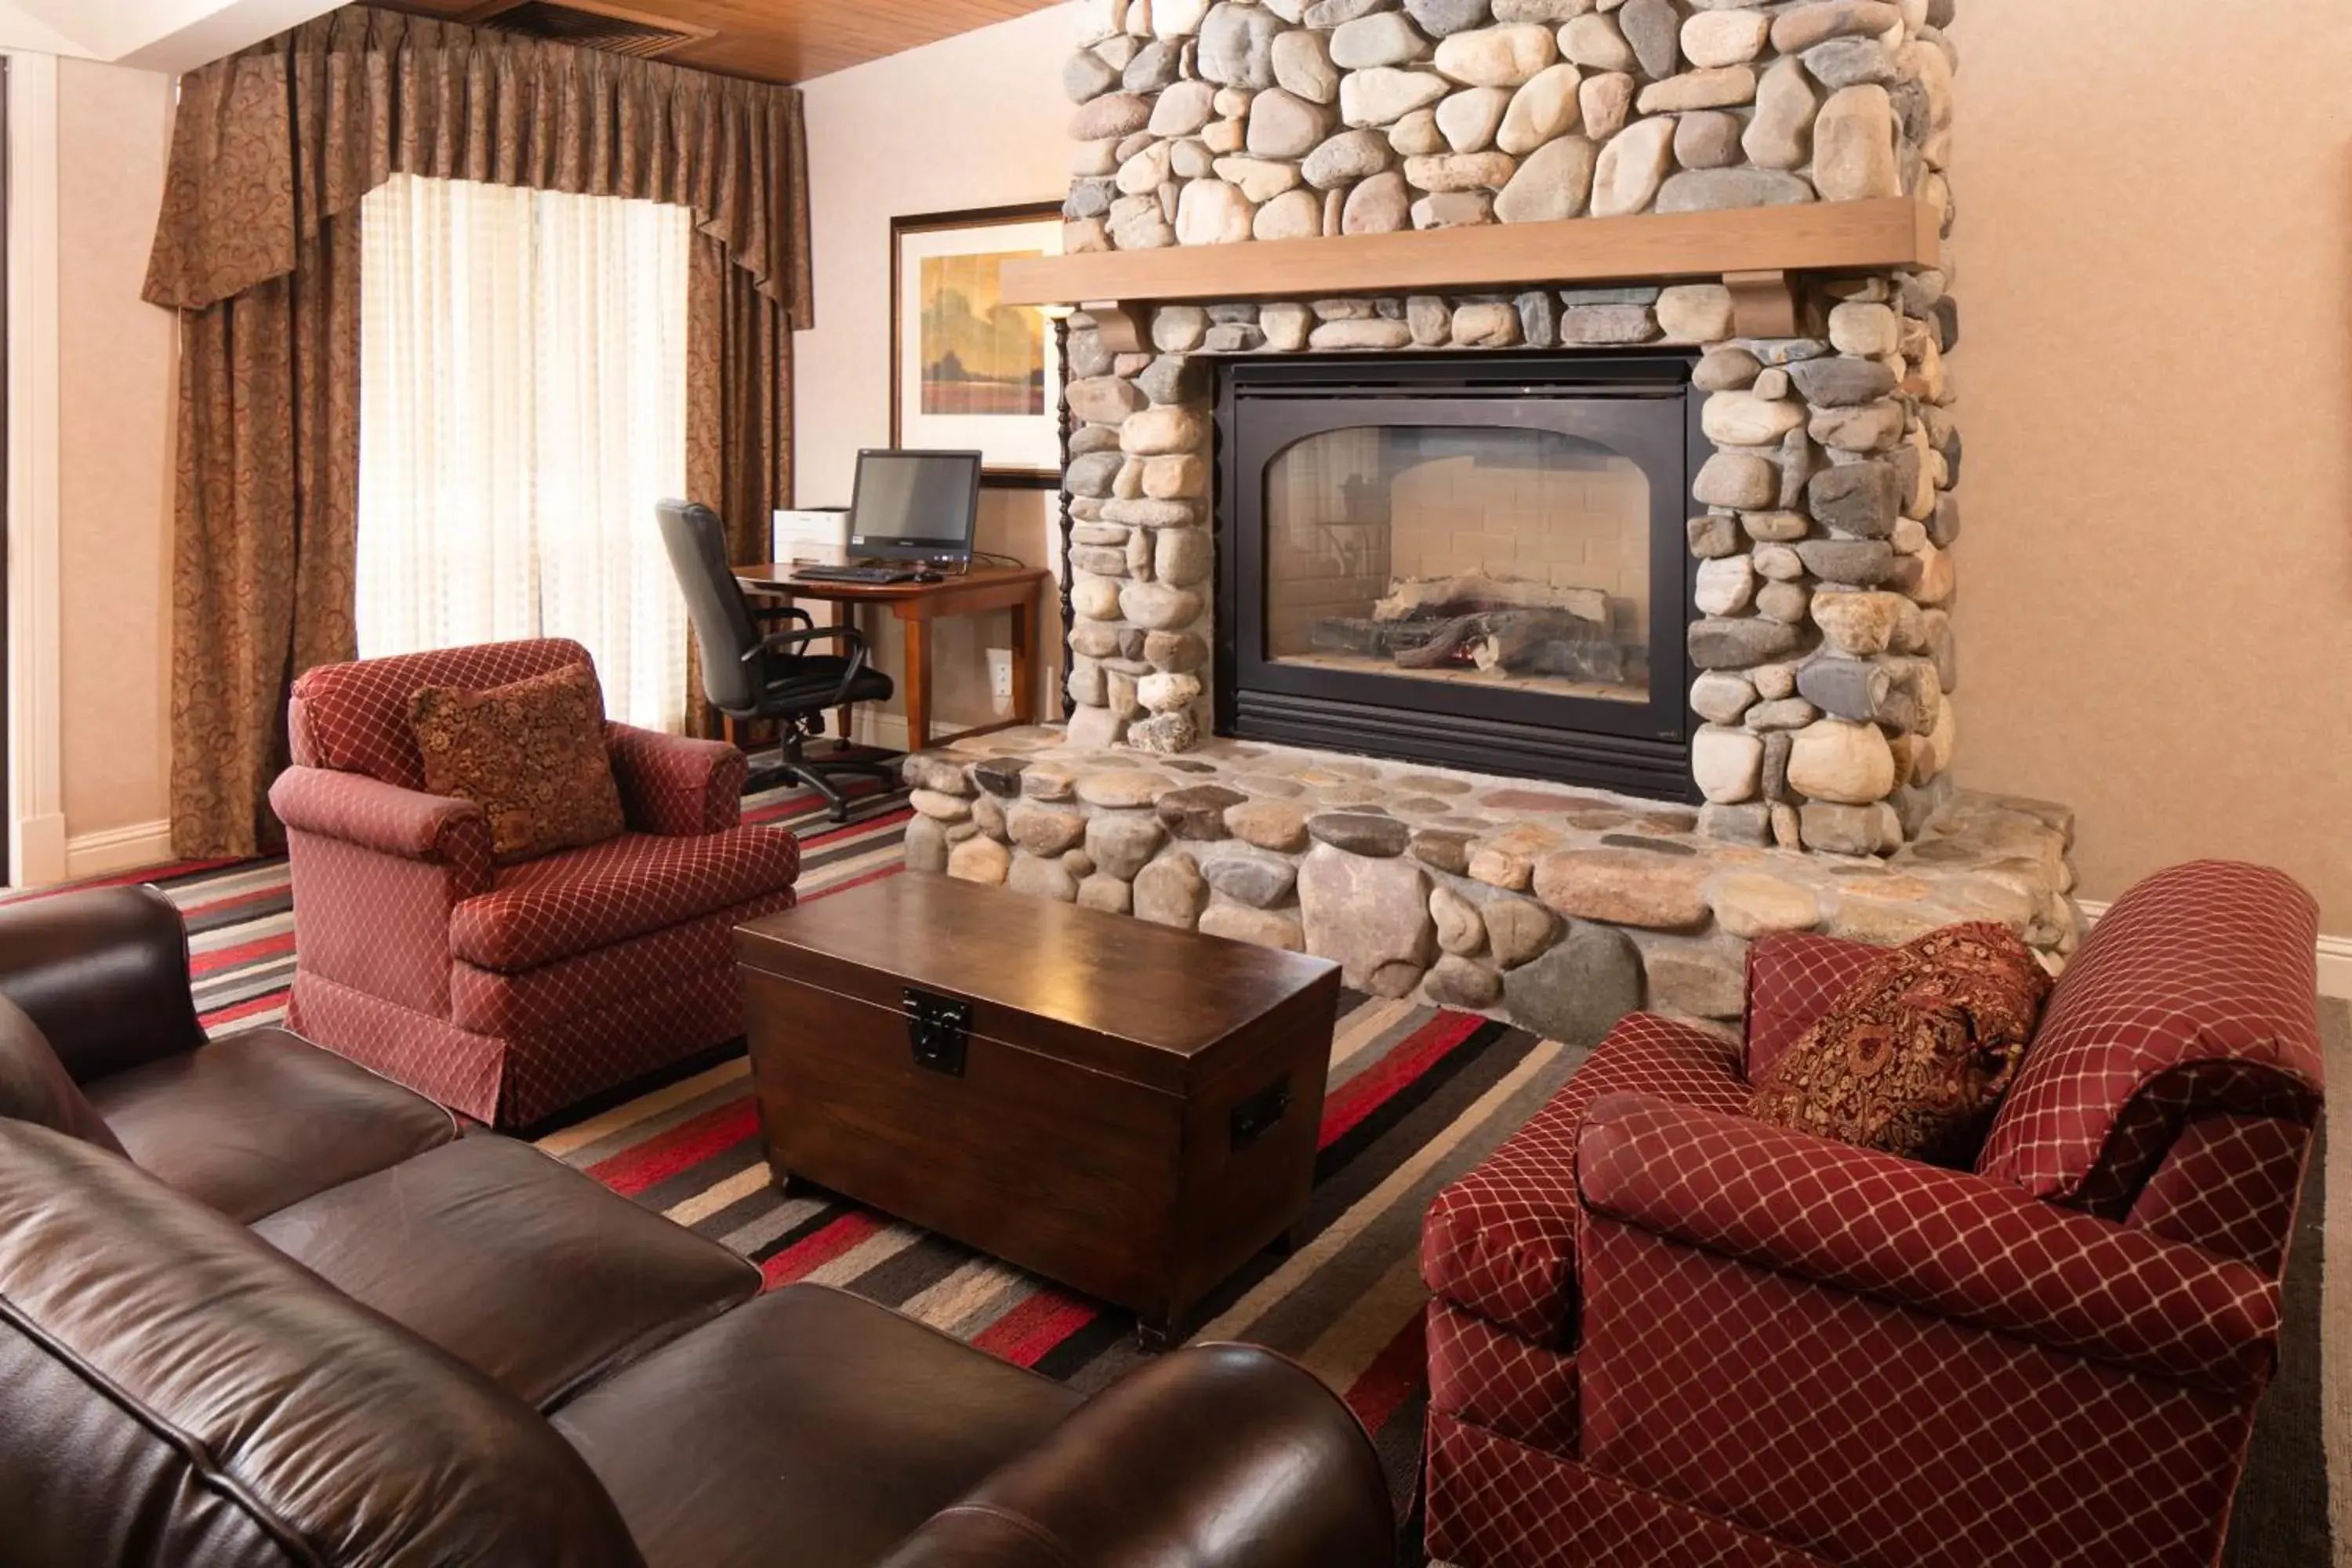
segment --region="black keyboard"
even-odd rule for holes
[[[813,563],[794,566],[793,576],[806,580],[881,584],[919,581],[917,568],[885,565],[835,565]]]

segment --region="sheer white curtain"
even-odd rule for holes
[[[691,214],[681,206],[397,175],[362,201],[361,465],[357,527],[357,634],[362,658],[539,635],[574,637],[592,651],[613,719],[675,732],[685,720],[687,616],[653,521],[655,502],[685,491],[687,287]]]

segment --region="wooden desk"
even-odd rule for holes
[[[905,649],[904,688],[909,752],[929,745],[929,631],[933,620],[1008,609],[1013,617],[1013,719],[940,737],[944,741],[1036,722],[1033,658],[1050,574],[1042,568],[982,566],[931,583],[865,584],[799,579],[791,563],[738,565],[733,572],[748,594],[788,600],[808,599],[842,605],[844,616],[860,605],[886,605],[902,626]]]

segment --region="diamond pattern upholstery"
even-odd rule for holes
[[[1634,1487],[1542,1448],[1512,1440],[1433,1407],[1426,1426],[1429,1465],[1426,1541],[1433,1556],[1445,1563],[1485,1568],[1820,1568],[1823,1561]]]
[[[497,687],[572,665],[593,663],[586,648],[572,640],[549,638],[474,646],[314,667],[297,679],[290,691],[289,745],[294,764],[362,774],[418,792],[425,787],[422,756],[410,726],[410,701],[417,689],[430,685],[472,690]]]
[[[2292,879],[2267,868],[2206,860],[2161,871],[2128,891],[2094,928],[2051,999],[2034,1044],[1989,1134],[1977,1169],[2035,1195],[2118,1216],[2127,1208],[2188,1117],[2204,1110],[2314,1121],[2324,1079],[2313,989],[2318,906]]]
[[[2213,1563],[2253,1408],[2252,1400],[2152,1379],[1935,1316],[1801,1281],[1595,1217],[1587,1235],[1588,1331],[1582,1350],[1580,1464],[1834,1562],[1879,1568],[1978,1568],[1986,1564],[2154,1568]]]
[[[788,831],[738,825],[745,760],[733,747],[607,724],[606,738],[628,829],[609,840],[503,868],[491,863],[488,826],[473,803],[427,795],[406,714],[418,685],[499,685],[588,659],[577,643],[545,639],[318,668],[298,680],[289,720],[296,764],[272,788],[272,804],[287,825],[296,912],[301,932],[288,1021],[298,1031],[457,1110],[499,1126],[520,1126],[740,1034],[740,1002],[729,933],[737,921],[791,905],[799,847]]]
[[[610,721],[606,727],[607,748],[628,821],[642,832],[668,836],[688,836],[719,832],[737,825],[740,803],[748,777],[748,760],[739,749],[724,742],[670,736]]]
[[[2281,1268],[2320,1100],[2311,900],[2278,872],[2209,861],[2159,874],[2119,900],[2061,979],[1977,1172],[1943,1170],[1766,1125],[1744,1116],[1746,1081],[1804,1031],[1877,950],[1812,936],[1770,937],[1752,948],[1744,1054],[1664,1019],[1629,1016],[1536,1120],[1437,1198],[1423,1226],[1432,1393],[1426,1476],[1430,1550],[1463,1568],[1540,1563],[2209,1566],[2217,1555],[2255,1408],[2275,1363]]]
[[[2284,1268],[2288,1235],[2275,1224],[2278,1215],[2293,1212],[2310,1150],[2311,1130],[2296,1122],[2272,1117],[2212,1114],[2189,1119],[2131,1208],[2126,1223],[2152,1234],[2244,1261],[2267,1275],[2277,1276]]]
[[[1586,1111],[1595,1100],[1612,1092],[1633,1090],[1705,1109],[1738,1112],[1752,1092],[1735,1068],[1732,1043],[1705,1030],[1654,1015],[1635,1014],[1623,1020],[1548,1105],[1483,1162],[1439,1194],[1423,1222],[1422,1271],[1431,1291],[1540,1345],[1565,1344],[1573,1331],[1577,1202],[1570,1174]]]
[[[1617,1094],[1591,1108],[1579,1150],[1577,1179],[1584,1207],[1684,1244],[1843,1291],[1865,1295],[2155,1375],[2227,1392],[2260,1391],[2279,1323],[2273,1282],[2250,1266],[2029,1198],[1984,1180],[1756,1122]]]
[[[1885,950],[1869,944],[1801,932],[1769,934],[1752,944],[1746,974],[1744,1016],[1746,1022],[1744,1071],[1749,1082],[1760,1081],[1772,1062],[1806,1033]]]
[[[1431,1405],[1519,1442],[1546,1447],[1574,1443],[1577,1427],[1575,1363],[1573,1356],[1529,1342],[1440,1298],[1433,1298],[1427,1307],[1426,1330],[1432,1374]]]
[[[513,974],[588,952],[747,901],[796,880],[799,860],[798,842],[789,834],[761,827],[732,826],[687,838],[630,832],[595,845],[562,851],[501,869],[495,888],[458,903],[451,913],[449,942],[454,955],[482,969]]]

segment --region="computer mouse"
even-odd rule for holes
[[[913,574],[913,580],[918,583],[937,583],[943,580],[942,574],[937,571],[928,568],[919,568]]]

